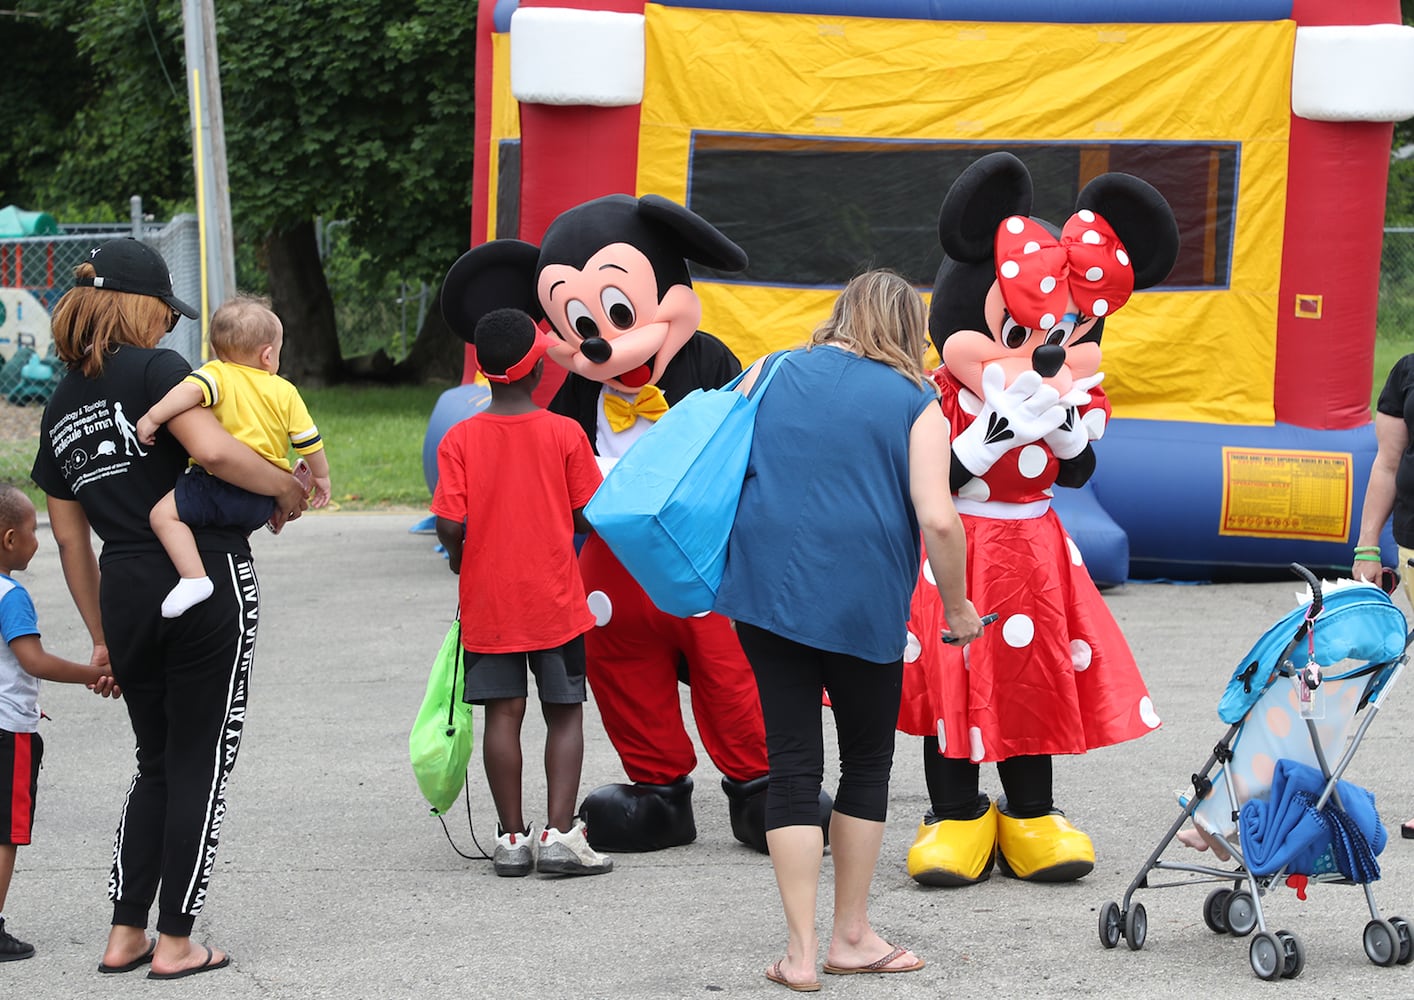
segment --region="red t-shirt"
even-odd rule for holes
[[[583,429],[571,419],[542,410],[517,415],[477,414],[450,427],[438,447],[438,481],[430,509],[435,516],[466,523],[459,584],[463,648],[478,652],[523,652],[557,647],[593,628],[573,543],[573,511],[587,503],[601,482],[601,473]]]

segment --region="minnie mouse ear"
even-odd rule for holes
[[[1022,161],[1010,153],[996,152],[980,158],[967,167],[952,185],[944,199],[939,213],[938,228],[940,242],[946,254],[958,261],[973,263],[993,257],[993,243],[998,225],[1011,215],[1030,216],[1033,200],[1033,185],[1028,169]]]
[[[534,279],[539,253],[537,246],[519,240],[503,239],[486,243],[467,251],[450,268],[444,280],[440,298],[444,318],[450,328],[468,343],[473,343],[476,324],[487,313],[500,308],[517,308],[538,321],[544,316],[537,297]]]
[[[1077,210],[1089,209],[1104,218],[1115,231],[1132,262],[1136,289],[1152,287],[1165,279],[1176,261],[1180,243],[1178,228],[1170,205],[1159,191],[1138,177],[1123,173],[1108,173],[1097,176],[1081,191],[1076,204]]]

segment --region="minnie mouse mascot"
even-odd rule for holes
[[[1154,188],[1130,174],[1104,173],[1086,185],[1062,230],[1031,216],[1033,182],[1025,165],[1010,153],[992,153],[971,164],[951,187],[940,209],[939,232],[945,255],[934,287],[928,327],[943,363],[934,375],[952,431],[952,490],[967,533],[968,596],[981,613],[997,613],[998,623],[963,651],[937,641],[945,622],[926,564],[913,600],[911,628],[920,641],[919,657],[906,670],[899,730],[924,737],[924,768],[931,804],[906,859],[911,877],[925,885],[965,886],[988,878],[995,861],[1005,874],[1039,883],[1077,880],[1094,868],[1093,843],[1056,809],[1052,797],[1052,755],[1081,753],[1141,736],[1160,724],[1127,643],[1050,505],[1053,485],[1080,487],[1096,468],[1091,442],[1102,435],[1111,410],[1100,384],[1101,335],[1106,317],[1123,306],[1133,290],[1161,282],[1177,259],[1178,231],[1170,206]],[[994,803],[979,789],[979,764],[995,761],[1005,797]]]
[[[603,466],[617,459],[671,406],[694,389],[720,387],[741,371],[740,362],[720,340],[697,328],[702,308],[690,280],[686,258],[725,272],[744,270],[748,258],[734,242],[692,211],[660,196],[609,195],[575,206],[553,220],[539,247],[519,240],[496,240],[471,249],[449,270],[442,298],[450,326],[467,338],[482,314],[500,306],[516,306],[549,326],[559,340],[547,353],[569,373],[549,408],[580,421]],[[765,853],[764,800],[768,771],[762,717],[753,675],[728,620],[715,614],[683,619],[660,612],[599,538],[591,534],[583,545],[579,563],[597,627],[586,635],[587,676],[606,730],[632,783],[603,786],[589,794],[579,809],[594,848],[613,851],[649,851],[687,843],[697,836],[690,798],[696,755],[681,718],[678,680],[689,682],[694,717],[705,749],[723,776],[733,834],[743,842]]]

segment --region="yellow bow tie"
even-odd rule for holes
[[[662,391],[654,385],[650,384],[644,386],[631,402],[612,392],[605,394],[603,398],[604,413],[613,432],[622,432],[632,427],[636,420],[640,417],[656,422],[669,408]]]

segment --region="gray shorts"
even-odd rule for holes
[[[560,646],[549,649],[511,653],[480,653],[463,650],[465,675],[464,700],[472,704],[484,704],[490,700],[528,698],[527,670],[535,675],[539,700],[543,703],[558,704],[578,704],[586,702],[585,661],[584,639],[581,635]]]

